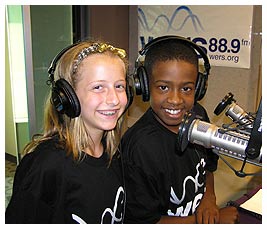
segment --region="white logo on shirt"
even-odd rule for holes
[[[73,221],[74,219],[77,223],[82,224],[87,224],[83,219],[78,216],[74,214],[72,214]]]
[[[122,222],[123,214],[121,211],[120,216],[121,217],[116,217],[116,213],[118,206],[119,205],[123,205],[124,201],[122,198],[120,202],[119,199],[121,196],[121,194],[123,198],[124,196],[124,190],[122,186],[120,186],[117,191],[117,192],[113,209],[110,208],[106,208],[103,213],[101,219],[101,224],[103,224],[103,221],[106,216],[110,214],[112,218],[111,220],[111,224],[113,224],[115,222]],[[76,221],[77,223],[82,224],[87,224],[83,219],[78,216],[74,214],[72,214],[72,219]]]
[[[120,196],[122,195],[123,198],[124,194],[124,190],[122,186],[121,185],[118,189],[116,196],[115,201],[113,208],[113,210],[109,209],[111,208],[106,208],[102,215],[101,222],[102,225],[105,216],[109,214],[108,213],[110,214],[112,218],[111,223],[112,225],[115,221],[117,222],[121,222],[123,217],[123,213],[121,211],[120,216],[121,217],[116,217],[116,212],[117,210]],[[123,205],[124,199],[121,199],[120,203],[119,205]]]
[[[197,193],[199,188],[203,187],[204,186],[204,182],[200,183],[199,180],[200,172],[199,167],[204,167],[205,165],[205,161],[202,157],[199,163],[196,166],[196,173],[195,177],[191,176],[187,176],[184,180],[183,185],[183,192],[181,198],[179,199],[175,193],[175,192],[172,186],[171,188],[170,201],[171,202],[177,205],[180,205],[183,201],[185,197],[186,193],[186,185],[188,181],[193,181],[195,186],[195,193]],[[199,204],[203,194],[197,194],[199,195],[195,196],[193,201],[189,201],[183,211],[183,207],[178,207],[176,211],[176,213],[174,213],[170,210],[168,210],[168,215],[174,216],[172,215],[179,216],[188,216],[188,214],[191,208],[192,208],[192,213],[194,213]],[[203,175],[205,172],[204,170]]]

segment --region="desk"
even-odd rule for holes
[[[253,214],[248,211],[244,210],[241,208],[239,206],[249,199],[259,191],[262,187],[261,185],[251,191],[245,194],[241,197],[235,201],[230,201],[229,200],[228,205],[231,205],[237,207],[239,212],[239,220],[240,224],[262,224],[262,219]]]

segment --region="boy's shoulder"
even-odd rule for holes
[[[195,114],[196,114],[196,118],[198,118],[202,120],[206,120],[208,119],[208,115],[206,110],[201,104],[197,103],[196,103],[193,108],[194,109],[192,109]]]
[[[126,132],[127,133],[133,133],[131,132],[140,133],[145,132],[145,130],[148,130],[152,128],[155,124],[154,125],[154,120],[151,109],[148,109],[134,124],[130,127],[129,128]]]

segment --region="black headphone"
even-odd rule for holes
[[[70,49],[75,46],[79,44],[80,43],[75,43],[61,50],[54,58],[51,63],[49,68],[48,69],[49,78],[47,82],[52,85],[52,89],[51,102],[55,107],[58,113],[65,114],[70,118],[74,118],[79,116],[81,111],[81,108],[79,100],[73,88],[70,84],[69,82],[62,78],[61,78],[56,81],[54,81],[54,73],[58,62],[63,55],[65,53]],[[129,86],[128,81],[129,81],[127,76],[126,80],[126,84],[127,104],[125,110],[126,111],[131,104],[132,103],[134,94],[132,88]]]
[[[198,75],[196,83],[195,92],[195,101],[199,101],[203,98],[205,94],[207,89],[208,77],[210,70],[210,65],[209,60],[202,48],[195,43],[183,37],[171,35],[169,36],[164,36],[158,37],[152,40],[145,45],[144,48],[139,51],[140,56],[137,59],[135,63],[135,75],[134,73],[135,90],[137,95],[142,95],[143,102],[144,101],[149,101],[150,96],[149,87],[149,81],[146,69],[145,68],[141,62],[139,61],[140,57],[146,54],[150,48],[161,42],[169,40],[177,40],[184,43],[184,44],[189,46],[196,50],[204,61],[204,66],[205,70],[204,73],[199,72]]]

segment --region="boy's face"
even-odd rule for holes
[[[170,60],[166,61],[160,61],[154,64],[152,71],[152,74],[149,79],[150,95],[150,103],[153,110],[156,114],[156,117],[160,123],[173,132],[177,133],[181,122],[185,113],[190,110],[191,110],[194,104],[195,86],[198,74],[197,69],[194,65],[184,61]]]

